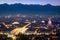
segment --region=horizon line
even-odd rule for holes
[[[60,5],[55,5],[47,3],[48,4],[30,4],[18,3],[0,3],[1,4],[9,4],[7,5],[15,4],[19,4],[30,5],[44,5],[42,6],[47,5],[58,6],[60,6]]]

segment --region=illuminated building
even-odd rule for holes
[[[14,22],[11,24],[19,24],[19,22]]]
[[[48,26],[52,26],[52,22],[50,18],[48,18]]]

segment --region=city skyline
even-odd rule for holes
[[[55,5],[59,5],[60,7],[60,0],[36,0],[38,1],[34,0],[0,0],[0,4],[5,4],[3,3],[12,4],[17,3],[28,4],[38,4],[43,5],[48,4]]]

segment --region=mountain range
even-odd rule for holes
[[[14,4],[8,4],[4,3],[6,4],[0,4],[0,15],[14,15],[18,14],[27,15],[37,15],[35,14],[42,15],[60,15],[60,6],[54,6],[50,4],[43,5],[35,4],[30,4],[30,5],[18,3]]]

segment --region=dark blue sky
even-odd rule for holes
[[[28,4],[39,4],[43,5],[48,4],[56,5],[60,5],[60,0],[0,0],[0,4],[6,3],[11,4],[17,3]]]

